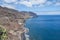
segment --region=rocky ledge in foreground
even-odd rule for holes
[[[0,28],[1,26],[0,30],[2,27],[4,30],[2,32],[0,31],[0,37],[4,34],[5,34],[7,35],[3,36],[3,38],[0,38],[1,40],[3,39],[4,40],[25,40],[25,35],[23,34],[29,31],[25,29],[27,28],[24,27],[25,24],[24,23],[26,19],[36,16],[37,15],[31,12],[26,12],[24,11],[20,12],[16,10],[5,8],[7,7],[1,7],[0,5]],[[2,33],[2,34],[1,35],[1,33]],[[5,38],[7,39],[4,39]]]

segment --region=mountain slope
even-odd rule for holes
[[[18,11],[13,9],[9,9],[5,7],[1,7],[0,5],[0,24],[1,26],[0,27],[4,28],[8,31],[7,32],[8,39],[5,40],[22,40],[24,36],[21,35],[26,31],[23,30],[26,30],[24,26],[25,24],[24,23],[27,18],[31,18],[31,16],[34,17],[34,15],[37,15],[31,12],[22,12],[24,11],[20,12]],[[18,33],[18,34],[17,35],[17,33]],[[19,36],[18,37],[18,35],[19,35]]]

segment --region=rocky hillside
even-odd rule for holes
[[[30,16],[37,17],[36,13],[31,12],[21,11],[21,13],[26,15],[29,14]]]
[[[37,15],[31,12],[22,12],[24,11],[20,12],[16,10],[10,9],[9,9],[5,7],[1,7],[0,5],[0,27],[5,28],[7,31],[7,37],[9,37],[5,40],[23,40],[24,38],[25,37],[21,35],[26,31],[23,30],[26,30],[24,26],[25,24],[24,23],[26,19],[36,16]]]

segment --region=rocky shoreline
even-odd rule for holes
[[[28,30],[28,28],[25,28],[25,20],[27,20],[28,18],[32,18],[33,16],[32,14],[30,14],[31,12],[19,12],[20,11],[14,10],[14,9],[9,9],[4,7],[0,7],[0,24],[1,26],[0,27],[2,27],[2,28],[4,27],[6,30],[7,31],[7,36],[8,38],[6,40],[29,40],[29,35],[26,34],[28,33],[29,30]],[[35,16],[35,15],[34,15]]]

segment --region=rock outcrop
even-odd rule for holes
[[[29,13],[33,13],[31,12],[22,12],[24,11],[20,12],[16,10],[10,9],[9,9],[5,7],[1,7],[0,5],[0,24],[1,26],[0,27],[2,27],[6,29],[7,31],[7,35],[8,39],[5,40],[23,40],[24,38],[24,34],[23,36],[21,35],[25,33],[24,29],[25,30],[26,30],[24,26],[25,24],[24,25],[25,20],[31,17],[33,17],[33,15]],[[34,15],[35,15],[35,14],[34,13]]]

